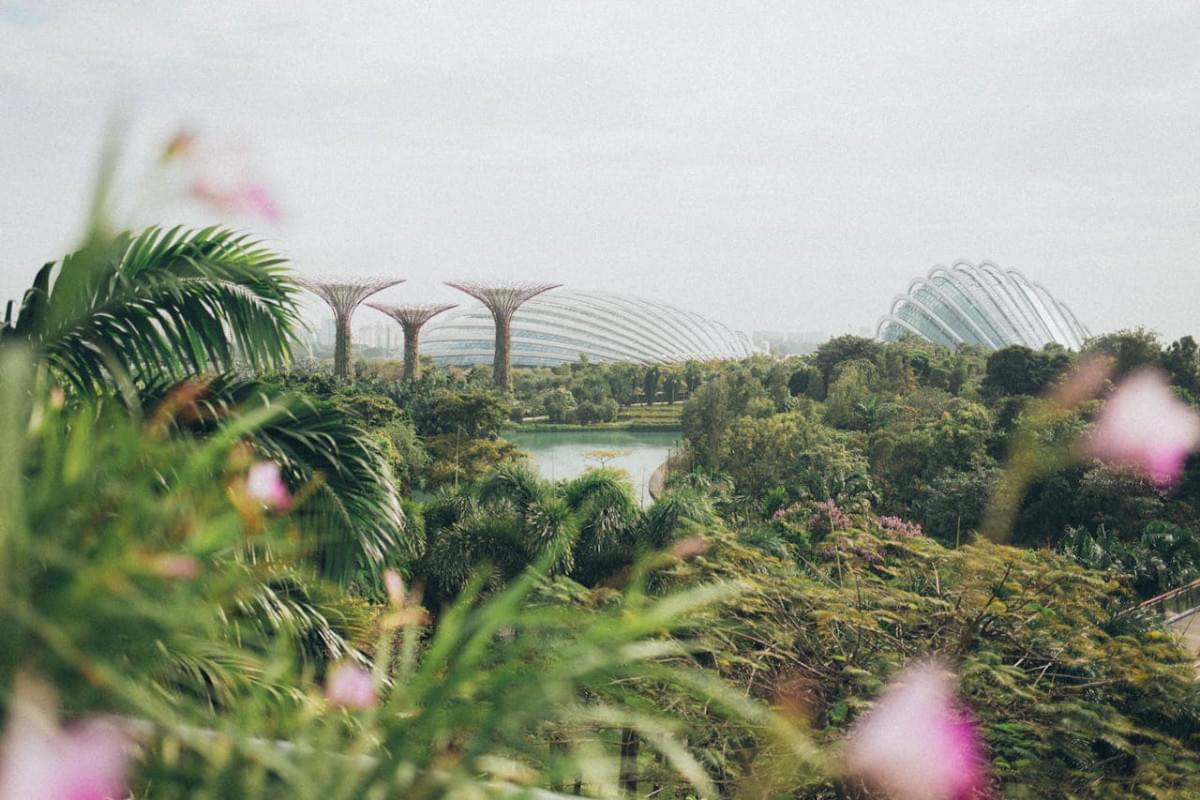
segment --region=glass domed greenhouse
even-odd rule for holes
[[[878,337],[886,341],[894,341],[906,335],[916,335],[950,347],[966,343],[996,349],[1012,345],[1022,345],[1037,349],[1054,342],[1070,349],[1078,349],[1091,334],[1065,304],[1053,297],[1043,285],[1030,280],[1017,270],[1003,269],[987,261],[977,265],[960,261],[951,267],[936,267],[925,277],[912,282],[907,292],[894,299],[890,313],[879,320]]]
[[[591,362],[667,363],[687,360],[740,359],[757,352],[748,336],[710,318],[666,304],[621,294],[561,289],[537,296],[522,305],[512,321],[512,364],[522,366],[555,366],[578,361],[582,353]],[[481,303],[447,313],[430,324],[422,335],[422,354],[441,364],[467,365],[492,363],[494,344],[494,317]]]

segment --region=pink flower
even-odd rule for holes
[[[386,592],[392,604],[398,607],[402,607],[405,603],[406,589],[402,577],[393,569],[386,569],[383,574],[383,581]]]
[[[1169,486],[1178,480],[1188,455],[1200,442],[1200,415],[1172,393],[1165,377],[1158,370],[1144,369],[1126,378],[1108,400],[1083,445],[1084,454],[1106,461],[1140,468],[1152,481],[1161,486]]]
[[[281,216],[278,207],[266,189],[260,183],[244,182],[225,187],[216,185],[206,180],[196,180],[190,186],[188,191],[192,198],[222,213],[257,215],[273,223],[280,222]]]
[[[373,678],[370,672],[355,664],[348,662],[343,662],[334,668],[328,676],[326,684],[326,698],[330,704],[346,708],[361,709],[370,708],[376,705],[377,699]]]
[[[966,800],[986,797],[988,783],[983,743],[972,720],[955,701],[949,673],[937,664],[927,663],[910,667],[887,688],[875,706],[851,733],[845,753],[847,770],[895,800]]]
[[[163,554],[154,559],[154,567],[158,574],[164,577],[177,580],[194,580],[199,576],[201,569],[201,563],[192,556],[180,554]]]
[[[818,533],[828,533],[835,530],[851,528],[852,522],[847,514],[843,512],[832,499],[818,502],[814,505],[815,511],[809,519],[809,527]]]
[[[272,223],[277,223],[281,220],[282,216],[276,203],[265,187],[256,183],[248,183],[240,186],[235,195],[240,205],[246,210],[263,218]]]
[[[9,718],[0,755],[0,800],[118,800],[125,797],[125,778],[128,766],[128,741],[114,725],[97,719],[87,720],[65,730],[60,729],[55,716],[53,691],[27,678],[19,678],[12,699]]]
[[[254,464],[249,470],[246,480],[246,491],[249,496],[276,510],[285,510],[290,503],[290,497],[286,485],[282,479],[279,466],[275,462],[263,461]]]
[[[906,521],[899,517],[895,516],[880,516],[878,519],[881,530],[896,537],[907,538],[923,536],[923,530],[920,524]]]

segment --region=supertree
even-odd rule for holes
[[[493,366],[495,383],[504,392],[511,392],[511,320],[518,308],[531,298],[562,285],[555,283],[486,283],[459,281],[445,284],[468,294],[483,303],[490,310],[495,322],[495,344]]]
[[[401,325],[404,335],[404,379],[414,380],[420,377],[419,349],[419,338],[422,327],[433,317],[456,306],[451,304],[399,305],[369,303],[365,305],[389,316]]]
[[[352,380],[354,376],[351,347],[351,318],[356,308],[368,297],[384,289],[402,283],[404,279],[394,279],[374,277],[329,277],[315,278],[297,277],[297,283],[322,298],[333,310],[335,322],[335,340],[334,371],[335,375]]]

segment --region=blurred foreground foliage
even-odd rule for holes
[[[633,575],[627,590],[581,614],[572,601],[582,588],[546,581],[544,563],[519,572],[481,599],[487,571],[468,582],[432,628],[415,595],[374,607],[323,581],[304,556],[303,515],[274,515],[247,495],[243,474],[256,455],[243,437],[287,410],[253,405],[216,435],[197,439],[171,414],[188,407],[169,401],[143,420],[112,403],[69,409],[58,395],[37,390],[29,363],[12,350],[4,355],[0,424],[6,446],[0,456],[5,495],[0,532],[0,684],[6,698],[21,671],[46,676],[60,689],[67,718],[90,712],[116,713],[143,743],[133,787],[137,797],[267,797],[472,796],[509,793],[522,786],[580,782],[592,795],[616,792],[620,762],[605,741],[633,729],[678,784],[710,797],[715,791],[705,767],[691,755],[682,726],[641,699],[662,691],[700,698],[807,759],[806,739],[797,731],[777,724],[765,706],[729,690],[692,663],[690,638],[671,633],[699,610],[733,595],[732,584],[703,583],[659,601],[645,595],[645,576]],[[330,707],[319,689],[327,664],[346,658],[372,664],[382,688],[379,708],[350,714]]]

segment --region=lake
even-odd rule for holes
[[[504,437],[528,453],[543,478],[553,480],[574,478],[588,469],[602,466],[598,451],[615,451],[616,455],[603,454],[608,466],[625,470],[631,476],[636,496],[643,505],[649,504],[648,483],[652,473],[680,443],[681,432],[645,432],[610,430],[597,431],[505,432]]]

